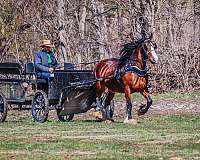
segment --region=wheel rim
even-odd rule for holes
[[[40,121],[42,120],[44,116],[46,116],[47,109],[46,108],[47,104],[46,104],[44,95],[40,93],[36,93],[35,97],[34,98],[33,104],[34,108],[34,110],[33,110],[35,118]]]
[[[4,102],[3,98],[4,97],[0,96],[0,119],[3,115],[4,113],[4,104],[5,106]]]

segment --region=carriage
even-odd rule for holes
[[[28,63],[24,65],[17,63],[0,63],[0,122],[5,121],[7,115],[7,111],[11,108],[12,109],[24,110],[25,109],[31,109],[32,117],[34,121],[39,122],[45,122],[48,118],[48,114],[50,110],[56,110],[57,116],[60,121],[68,121],[72,120],[75,114],[87,112],[89,110],[96,107],[96,103],[95,84],[96,81],[92,70],[82,70],[74,68],[73,64],[65,64],[65,70],[57,70],[55,71],[51,80],[40,79],[36,78],[36,76],[33,63]],[[113,115],[113,102],[111,107],[110,105],[108,109],[108,114]],[[102,106],[107,95],[106,93],[105,93],[101,100]]]

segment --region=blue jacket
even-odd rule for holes
[[[42,50],[43,51],[40,51],[35,54],[34,61],[36,72],[50,72],[47,70],[51,67],[55,68],[57,65],[57,61],[54,55],[53,54],[52,52],[51,54],[52,64],[48,64],[48,59],[47,54],[46,52]]]

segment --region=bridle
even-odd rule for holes
[[[144,47],[144,45],[147,43],[143,43],[142,46],[142,51],[144,52],[142,52],[146,58],[143,60],[146,61],[149,59],[150,55],[149,55],[151,52],[151,50],[147,50],[149,49]],[[150,41],[149,43],[151,43]]]

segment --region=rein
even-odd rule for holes
[[[141,45],[142,51],[142,56],[143,54],[142,58],[142,62],[144,63],[141,64],[145,66],[146,69],[146,63],[149,58],[149,56],[150,50],[148,53],[144,47],[144,44]],[[133,50],[132,56],[129,57],[126,61],[130,62],[128,61],[137,62],[141,63],[141,61],[140,61],[136,59],[134,59],[133,55],[134,57],[133,53],[134,55],[134,51]],[[141,69],[137,66],[136,65],[132,65],[130,66],[136,66],[138,69],[143,70],[147,70],[145,69]],[[131,62],[130,64],[132,64]]]
[[[85,66],[90,64],[94,64],[100,61],[101,60],[94,60],[96,61],[87,62],[72,64],[74,65],[66,68],[64,68],[68,70],[76,68],[78,66],[85,65]],[[60,69],[65,67],[63,66],[58,66],[60,67],[56,67],[56,69]]]

